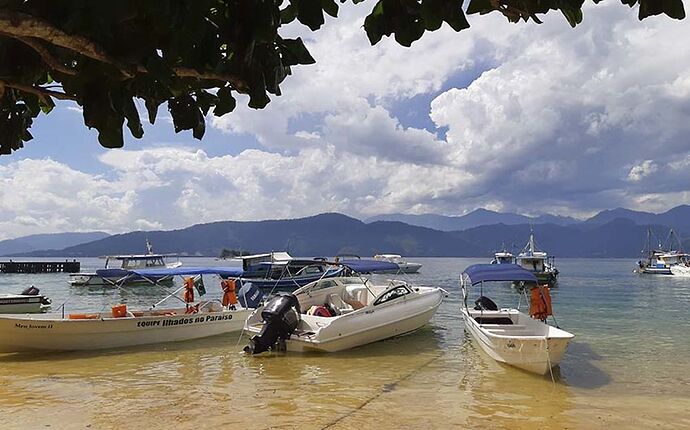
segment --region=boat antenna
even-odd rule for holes
[[[147,254],[153,254],[153,251],[152,246],[148,238],[147,236],[146,241]]]

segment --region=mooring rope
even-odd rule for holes
[[[383,388],[378,392],[364,401],[363,403],[353,409],[330,422],[321,428],[323,430],[333,427],[343,420],[351,416],[365,407],[372,402],[391,390],[385,387],[394,387],[415,375],[422,369],[430,365],[444,355],[440,353],[394,382],[389,384],[385,384]]]

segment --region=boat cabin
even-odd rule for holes
[[[515,258],[513,254],[512,253],[503,251],[504,252],[496,252],[494,255],[494,259],[491,264],[510,264],[514,263]]]
[[[165,256],[160,254],[143,254],[141,255],[123,255],[106,257],[106,262],[105,267],[109,269],[109,265],[112,260],[121,262],[119,268],[127,270],[149,268],[162,267],[166,267]]]

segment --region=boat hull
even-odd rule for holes
[[[80,273],[71,275],[69,281],[70,285],[75,286],[113,286],[119,282],[127,274],[121,274],[118,276],[100,276],[95,273],[91,274]],[[136,276],[130,276],[130,279],[123,283],[123,285],[152,285],[153,282],[160,283],[168,283],[172,284],[172,278],[164,279],[167,277],[153,277],[149,280]]]
[[[81,350],[96,350],[168,342],[182,341],[213,336],[242,330],[246,318],[252,311],[242,309],[233,311],[203,312],[195,314],[161,315],[157,316],[89,319],[65,319],[43,315],[40,319],[23,316],[0,316],[0,352],[58,351]]]
[[[0,314],[13,314],[36,313],[41,313],[46,312],[46,310],[50,308],[49,302],[45,297],[37,295],[13,295],[9,296],[0,296]]]
[[[690,277],[690,267],[681,265],[675,265],[670,268],[671,273],[675,276],[686,277]]]
[[[542,375],[548,373],[550,369],[560,364],[570,341],[574,336],[556,328],[558,335],[519,335],[515,336],[505,335],[497,335],[490,333],[485,329],[463,310],[463,316],[466,328],[476,342],[485,353],[495,360],[530,372]]]
[[[398,264],[399,268],[398,270],[392,270],[378,271],[375,273],[390,274],[409,274],[418,273],[423,264],[415,263],[405,263],[403,264]]]
[[[669,275],[673,274],[671,268],[667,267],[657,267],[647,266],[649,267],[644,267],[640,269],[639,268],[639,272],[643,274],[662,275]]]

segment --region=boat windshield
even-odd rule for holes
[[[395,288],[388,291],[383,294],[374,302],[374,306],[391,301],[404,296],[410,294],[410,290],[405,286],[401,285]]]

